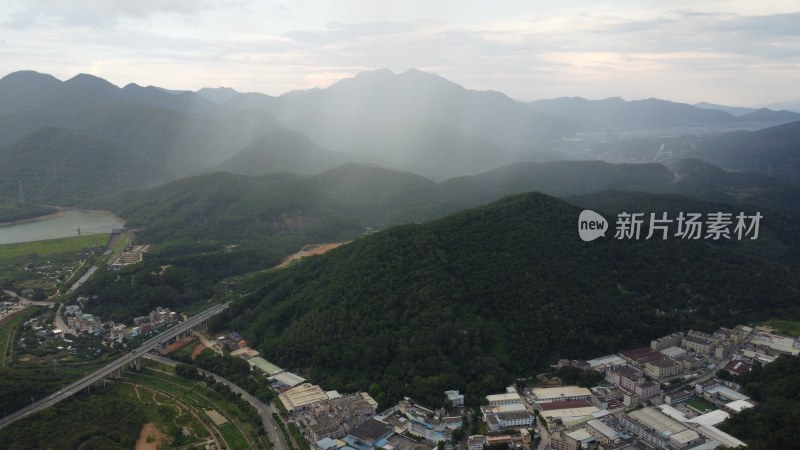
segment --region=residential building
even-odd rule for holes
[[[724,359],[735,349],[735,342],[731,339],[725,339],[717,344],[713,352],[713,357],[719,360]]]
[[[737,325],[733,330],[734,334],[737,344],[743,342],[746,338],[750,336],[753,331],[753,328],[747,326],[741,325]]]
[[[663,449],[678,448],[686,448],[691,445],[701,443],[702,439],[697,432],[670,418],[654,408],[646,407],[621,416],[620,424],[632,434],[649,443]]]
[[[673,405],[683,403],[693,397],[695,392],[689,389],[685,389],[674,392],[664,396],[664,403],[668,405]]]
[[[646,362],[656,359],[659,359],[663,357],[659,352],[655,351],[648,347],[644,347],[635,349],[624,352],[621,355],[629,364],[637,368],[642,369]]]
[[[683,369],[689,371],[697,369],[703,366],[704,362],[703,358],[696,355],[687,353],[685,355],[675,358],[681,365]]]
[[[460,394],[458,390],[450,390],[445,392],[446,397],[453,407],[464,407],[464,395]]]
[[[663,358],[653,360],[646,362],[644,372],[648,376],[652,379],[660,381],[680,374],[682,371],[682,365],[667,357],[661,357]]]
[[[713,336],[708,334],[696,331],[689,331],[683,339],[681,343],[681,347],[687,350],[689,350],[699,355],[706,356],[710,355],[716,344],[716,342]]]
[[[607,372],[606,379],[613,384],[627,390],[632,392],[635,390],[635,386],[645,382],[644,376],[642,371],[629,365],[615,367]]]
[[[703,396],[702,395],[706,392],[712,389],[721,385],[720,381],[716,378],[708,380],[695,384],[695,390],[696,394]]]
[[[481,435],[471,435],[468,439],[468,450],[482,450],[486,444],[486,440],[485,436]]]
[[[146,323],[150,323],[150,316],[148,315],[149,316],[144,316],[134,317],[133,322],[134,326],[138,326]]]
[[[551,445],[558,450],[577,450],[583,446],[587,445],[596,439],[584,429],[579,429],[570,432],[562,431],[553,433],[551,436]]]
[[[533,416],[527,412],[521,412],[507,412],[495,414],[500,429],[512,428],[527,427],[531,426],[533,423]]]
[[[653,351],[660,352],[668,347],[679,346],[684,336],[683,333],[677,332],[651,341],[650,347]]]
[[[646,399],[658,395],[660,392],[660,385],[655,382],[647,382],[635,385],[634,393],[641,399]]]
[[[449,416],[447,417],[442,417],[441,421],[447,429],[454,430],[460,428],[464,425],[463,418],[462,416]]]
[[[413,435],[423,438],[434,443],[443,442],[447,440],[443,433],[437,431],[433,425],[418,419],[410,419],[408,422],[408,432]]]
[[[605,423],[595,418],[587,423],[586,431],[596,439],[600,444],[609,444],[621,442],[623,435]]]
[[[618,408],[621,404],[623,396],[623,391],[617,386],[609,388],[609,387],[598,386],[591,389],[593,394],[592,401],[593,405],[602,410],[610,410]]]

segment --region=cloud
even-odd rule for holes
[[[544,4],[526,1],[508,2],[494,8],[460,2],[438,3],[408,0],[401,6],[362,0],[338,0],[334,2],[230,0],[125,1],[121,0],[33,0],[0,10],[10,21],[0,25],[5,43],[0,46],[0,72],[30,68],[66,76],[72,71],[98,70],[117,84],[132,82],[176,88],[196,88],[219,83],[245,90],[258,90],[276,94],[296,88],[321,87],[363,70],[386,67],[399,72],[413,67],[427,68],[470,88],[501,90],[516,98],[531,99],[564,95],[644,97],[658,96],[696,101],[703,100],[747,102],[766,96],[776,102],[798,76],[800,53],[800,14],[792,2],[765,2],[757,15],[749,1],[711,1],[701,3],[677,0],[656,8],[622,0],[571,1]],[[758,83],[771,87],[754,91],[742,88]]]
[[[88,26],[94,28],[112,27],[117,25],[121,19],[146,19],[154,15],[166,13],[180,15],[192,15],[209,9],[215,4],[209,0],[171,0],[167,1],[149,0],[31,0],[13,14],[8,24],[20,28],[54,23],[63,26]]]

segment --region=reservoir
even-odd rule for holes
[[[77,236],[79,227],[82,234],[110,233],[113,228],[123,228],[124,223],[109,215],[105,215],[99,212],[68,210],[61,215],[31,222],[0,226],[0,244],[16,243]]]

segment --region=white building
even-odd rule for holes
[[[452,404],[453,407],[464,407],[464,395],[460,394],[458,390],[450,390],[445,392],[448,401]]]
[[[521,398],[518,393],[514,392],[515,393],[508,393],[491,395],[487,395],[486,398],[490,406],[497,406],[515,404],[521,404],[522,402]]]
[[[482,435],[471,435],[468,439],[468,450],[483,450],[486,443],[486,438]]]
[[[591,392],[589,389],[576,386],[562,386],[564,387],[544,388],[532,389],[531,391],[534,401],[539,403],[575,400],[591,400]]]
[[[509,428],[530,427],[533,423],[533,418],[531,414],[527,412],[506,412],[502,413],[495,414],[498,424],[501,429]]]

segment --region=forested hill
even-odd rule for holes
[[[608,239],[582,243],[576,232],[579,208],[543,194],[532,193],[511,197],[481,208],[464,211],[424,225],[407,225],[388,229],[287,269],[266,275],[261,290],[238,301],[221,319],[225,325],[244,332],[249,342],[281,366],[298,370],[326,387],[345,390],[368,389],[382,404],[412,394],[422,402],[439,403],[444,389],[461,389],[474,402],[490,390],[500,389],[517,376],[528,376],[560,357],[588,357],[626,348],[679,327],[707,329],[719,323],[730,325],[780,311],[781,317],[798,316],[800,278],[796,269],[736,251],[736,241],[725,247],[698,241],[620,241]],[[685,199],[687,209],[704,206]]]
[[[557,196],[584,195],[612,189],[672,193],[729,204],[744,203],[766,206],[779,210],[800,210],[796,187],[780,183],[765,175],[748,173],[729,173],[702,161],[686,161],[673,171],[660,164],[614,164],[598,161],[560,161],[547,163],[519,163],[474,175],[454,178],[438,184],[421,176],[371,165],[350,163],[313,175],[304,176],[281,173],[254,177],[224,173],[213,173],[186,178],[144,191],[132,191],[84,202],[81,206],[111,210],[127,220],[130,227],[143,227],[137,238],[142,242],[161,243],[183,236],[195,240],[217,240],[230,244],[281,233],[304,234],[309,242],[352,239],[361,235],[365,227],[381,228],[404,223],[428,221],[466,208],[478,206],[512,194],[535,191]]]

